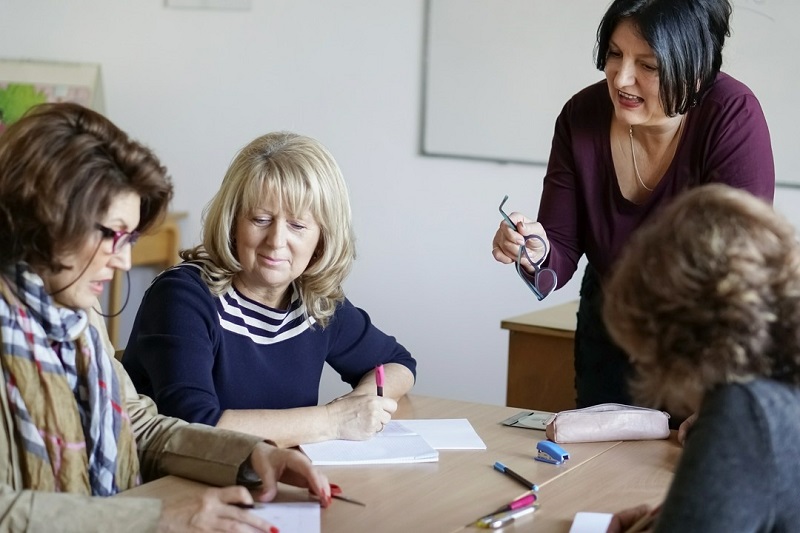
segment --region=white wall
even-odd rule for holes
[[[510,194],[508,207],[536,214],[544,168],[419,156],[423,23],[424,0],[254,0],[251,12],[187,11],[164,8],[162,0],[0,0],[0,55],[11,58],[96,62],[102,64],[107,113],[118,125],[153,148],[171,170],[177,188],[173,208],[191,213],[183,225],[185,247],[198,241],[202,206],[210,199],[235,151],[259,134],[283,128],[316,137],[331,149],[349,182],[358,241],[358,261],[345,287],[351,300],[368,311],[378,326],[396,336],[420,362],[416,392],[497,404],[505,401],[507,332],[498,327],[502,319],[576,298],[578,279],[539,304],[509,268],[491,260],[491,238],[499,222],[497,207],[504,194]],[[326,373],[321,396],[324,400],[343,390],[336,377]],[[790,212],[800,193],[782,189],[778,204]],[[137,307],[139,294],[133,296],[131,307]]]

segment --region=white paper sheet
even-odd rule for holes
[[[250,511],[276,526],[281,533],[317,533],[321,531],[320,518],[320,504],[316,502],[287,502],[283,503],[266,503]]]
[[[608,527],[612,519],[613,515],[609,513],[577,512],[575,516],[569,533],[606,533]]]
[[[400,424],[422,436],[430,446],[438,450],[448,449],[461,450],[468,450],[472,449],[481,450],[487,449],[485,444],[467,419],[418,419],[414,420],[396,420]]]
[[[432,462],[438,461],[438,452],[428,444],[424,438],[395,421],[391,421],[384,429],[374,437],[365,441],[333,440],[309,444],[303,444],[299,447],[307,455],[314,465],[354,465]]]

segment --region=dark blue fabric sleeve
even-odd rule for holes
[[[333,318],[326,329],[331,330],[326,332],[330,337],[330,349],[326,360],[340,375],[343,381],[355,387],[363,376],[380,364],[397,363],[407,367],[416,378],[416,362],[409,352],[391,336],[384,333],[373,325],[368,314],[363,310],[354,306],[347,298],[337,309]]]
[[[181,267],[161,274],[146,292],[136,317],[130,338],[122,360],[137,389],[153,398],[162,414],[173,416],[192,422],[216,425],[222,413],[212,377],[216,351],[215,347],[219,342],[217,313],[211,294],[198,276]]]

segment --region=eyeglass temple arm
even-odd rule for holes
[[[499,211],[507,225],[508,225],[517,232],[517,227],[507,214],[504,212],[503,207],[508,198],[508,195],[505,195],[499,207]]]

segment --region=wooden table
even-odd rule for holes
[[[506,405],[522,408],[557,412],[563,410],[575,408],[574,369],[574,340],[578,302],[574,301],[501,321],[501,328],[509,330],[509,344]]]
[[[487,445],[487,450],[441,451],[438,463],[390,465],[320,467],[331,480],[344,488],[348,496],[367,503],[366,509],[336,500],[322,514],[322,532],[327,533],[362,531],[396,532],[413,531],[454,533],[458,531],[478,532],[466,524],[521,495],[524,491],[517,483],[492,469],[494,461],[500,461],[539,485],[540,508],[532,518],[528,517],[502,531],[527,531],[567,533],[576,511],[614,512],[642,503],[656,504],[664,498],[680,448],[675,440],[636,442],[610,442],[563,445],[572,457],[565,465],[557,466],[533,460],[536,443],[544,438],[544,432],[503,426],[499,422],[516,413],[518,409],[419,396],[403,398],[395,418],[467,418]],[[125,492],[119,496],[159,497],[167,500],[184,497],[188,493],[204,488],[201,484],[169,476]],[[283,501],[308,501],[307,492],[282,485],[279,499]]]
[[[187,216],[187,212],[169,212],[160,226],[153,229],[150,233],[143,235],[131,249],[131,267],[152,266],[162,269],[167,268],[179,262],[180,234],[179,221]],[[122,297],[122,290],[124,273],[116,270],[110,286],[107,314],[117,313],[123,304]],[[114,346],[120,349],[125,347],[119,345],[119,338],[120,316],[108,317],[107,324],[109,338]],[[137,305],[137,302],[129,301],[128,305]]]

